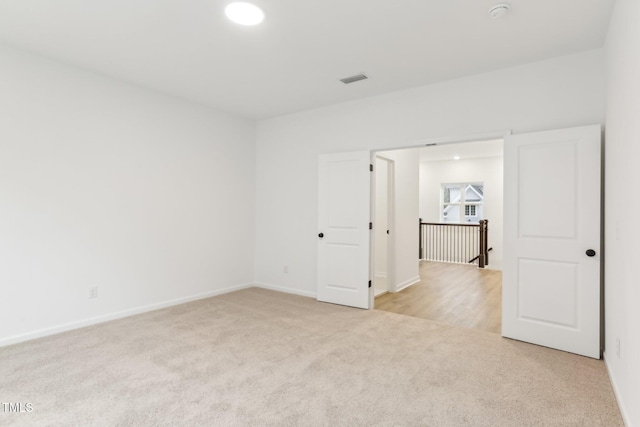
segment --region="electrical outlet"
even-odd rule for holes
[[[89,288],[89,299],[94,299],[98,297],[98,288],[97,286],[93,286]]]
[[[618,358],[620,358],[621,352],[621,342],[619,337],[617,337],[616,340],[616,354]]]

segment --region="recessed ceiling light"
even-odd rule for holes
[[[262,22],[264,18],[264,13],[260,8],[250,3],[242,2],[235,2],[228,5],[225,9],[226,16],[232,21],[238,24],[248,26],[256,25]]]
[[[497,4],[490,8],[489,13],[490,16],[494,19],[498,19],[502,17],[507,14],[508,10],[509,12],[510,5],[506,3],[501,3],[503,4]]]
[[[453,160],[460,160],[460,156],[457,156],[457,155],[453,157]]]

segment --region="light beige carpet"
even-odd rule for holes
[[[367,311],[320,303],[311,299],[253,288],[28,342],[0,349],[0,402],[31,402],[32,413],[6,413],[0,405],[0,425],[87,426],[484,426],[623,426],[603,362],[506,339],[496,335],[375,310]]]

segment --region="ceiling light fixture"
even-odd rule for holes
[[[460,156],[457,155],[453,157],[453,160],[460,160]]]
[[[256,25],[262,22],[264,18],[264,12],[258,7],[250,3],[242,2],[235,2],[228,5],[225,9],[226,16],[232,21],[240,25],[249,26]]]
[[[489,13],[490,16],[494,19],[498,19],[502,17],[507,14],[508,10],[509,12],[510,5],[506,3],[501,3],[503,4],[497,4],[490,8]]]

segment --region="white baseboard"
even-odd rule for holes
[[[417,283],[421,280],[420,276],[416,276],[416,277],[410,279],[397,285],[396,285],[394,293],[395,292],[399,292]]]
[[[257,282],[254,282],[253,286],[265,289],[297,295],[314,298],[317,298],[317,292],[304,291],[296,289],[275,285]]]
[[[64,332],[109,321],[131,316],[168,307],[232,292],[254,286],[250,283],[248,284],[243,284],[190,296],[147,305],[121,311],[104,315],[97,316],[81,320],[67,323],[48,328],[0,339],[0,347],[6,346]]]
[[[606,351],[603,355],[604,361],[612,387],[622,417],[626,427],[634,427],[631,422],[629,418],[628,412],[624,403],[621,397],[619,388],[609,366],[607,355]]]

